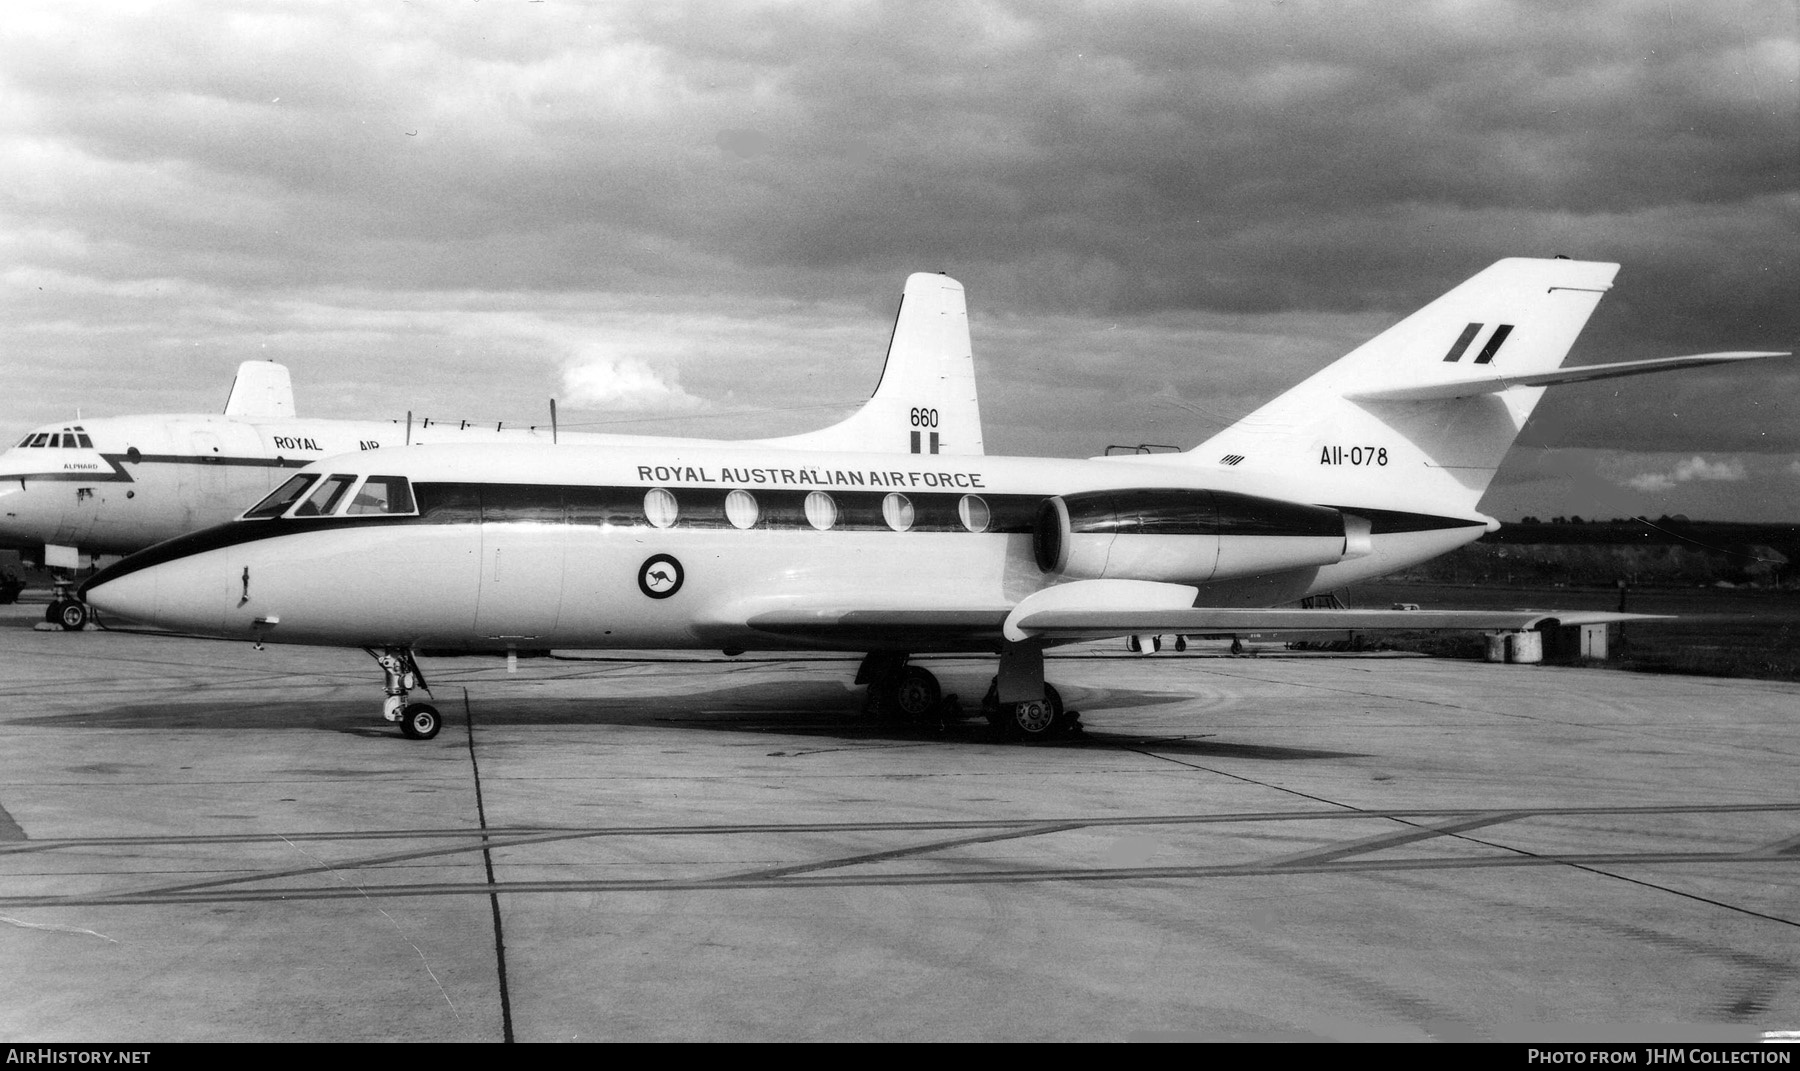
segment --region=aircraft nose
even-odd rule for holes
[[[105,613],[135,622],[154,624],[157,610],[157,567],[152,567],[113,578],[107,576],[111,569],[105,570],[82,585],[81,596],[88,604]]]
[[[219,631],[228,603],[228,587],[216,564],[199,556],[134,567],[134,557],[129,557],[96,575],[80,588],[82,597],[93,607],[126,620],[181,631],[215,635]]]

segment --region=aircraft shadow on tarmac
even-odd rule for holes
[[[445,718],[447,735],[473,721],[476,727],[654,726],[715,732],[784,734],[873,743],[943,741],[998,742],[1002,736],[980,716],[978,703],[964,702],[962,716],[903,722],[883,720],[861,712],[861,692],[837,681],[752,682],[693,693],[542,697],[502,687],[472,691],[465,710],[461,685],[439,685],[435,699]],[[195,730],[241,729],[321,731],[400,739],[396,729],[374,718],[373,704],[334,699],[273,701],[248,706],[242,701],[132,703],[93,711],[14,719],[16,724],[61,728]],[[1034,746],[1153,750],[1160,754],[1283,761],[1357,757],[1348,752],[1228,742],[1197,733],[1162,735],[1108,729],[1103,722],[1082,732]],[[1067,689],[1069,706],[1094,714],[1179,703],[1183,696],[1125,689]]]

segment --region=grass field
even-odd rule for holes
[[[1674,615],[1673,620],[1629,623],[1615,627],[1609,665],[1628,670],[1800,681],[1800,592],[1742,588],[1682,587],[1632,587],[1626,593],[1626,612]],[[1616,587],[1514,587],[1383,581],[1358,584],[1340,595],[1349,607],[1384,608],[1396,603],[1417,603],[1421,608],[1619,610],[1620,594]],[[1486,643],[1478,636],[1446,636],[1419,634],[1390,634],[1386,641],[1399,649],[1413,649],[1450,657],[1483,657]]]

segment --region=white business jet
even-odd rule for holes
[[[333,454],[432,444],[545,443],[602,445],[691,444],[712,441],[558,432],[553,426],[511,427],[454,421],[369,421],[297,418],[289,370],[278,363],[253,361],[241,364],[222,413],[138,415],[77,420],[35,428],[0,456],[0,545],[56,569],[78,570],[89,555],[130,553],[183,534],[228,522],[296,471]],[[763,443],[786,448],[854,449],[955,454],[981,454],[980,422],[962,286],[944,276],[920,273],[908,278],[877,392],[861,410],[833,428]],[[82,602],[60,591],[45,617],[69,630],[82,628],[89,614]]]
[[[747,650],[825,649],[865,653],[859,674],[879,706],[918,716],[939,703],[940,686],[911,656],[944,652],[994,652],[999,668],[985,706],[993,723],[1015,737],[1042,738],[1068,730],[1073,719],[1043,675],[1046,646],[1115,636],[1397,627],[1515,630],[1622,618],[1614,614],[1299,609],[1295,601],[1438,556],[1499,526],[1476,509],[1487,484],[1547,386],[1745,360],[1767,354],[1715,354],[1560,369],[1563,360],[1618,267],[1559,258],[1502,260],[1199,446],[1185,452],[1068,460],[982,456],[977,425],[959,426],[934,455],[918,444],[945,424],[932,403],[895,398],[882,436],[860,424],[763,444],[615,440],[602,445],[459,445],[345,454],[301,471],[236,521],[159,545],[107,568],[83,585],[85,598],[112,615],[206,636],[366,648],[386,671],[385,717],[415,739],[437,733],[439,712],[409,694],[422,684],[415,649],[676,648]]]

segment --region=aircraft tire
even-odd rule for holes
[[[1001,707],[1001,728],[1004,735],[1010,739],[1025,742],[1034,742],[1052,739],[1062,736],[1069,730],[1072,720],[1066,711],[1060,694],[1053,686],[1046,684],[1044,701],[1005,705]]]
[[[921,721],[927,718],[935,711],[942,699],[942,688],[933,674],[923,668],[909,665],[904,668],[892,688],[891,707],[898,717],[907,721]]]
[[[89,613],[88,609],[83,603],[71,600],[51,605],[50,620],[66,631],[79,631],[87,624]]]
[[[442,720],[438,711],[434,706],[424,703],[414,703],[408,705],[402,713],[400,724],[403,735],[409,739],[428,740],[436,736],[441,728]]]

